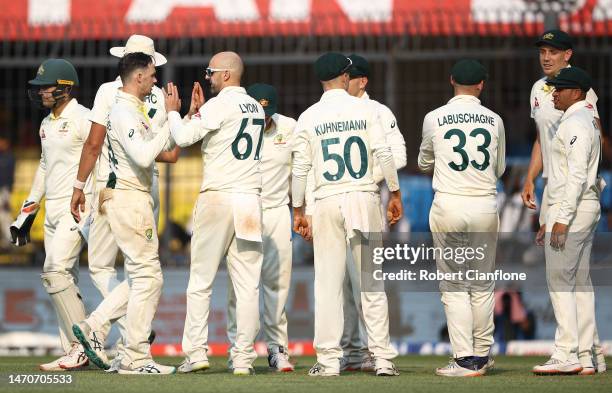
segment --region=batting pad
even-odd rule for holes
[[[66,335],[70,341],[77,341],[72,332],[72,325],[85,319],[86,315],[85,307],[77,287],[74,283],[71,275],[67,273],[55,272],[41,273],[42,283],[46,290],[49,294],[59,319],[60,328]]]

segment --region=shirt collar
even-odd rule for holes
[[[568,117],[575,112],[583,108],[586,108],[588,104],[585,100],[581,100],[571,105],[564,113],[561,119],[561,121],[565,120]]]
[[[334,88],[336,89],[331,89],[324,92],[321,97],[321,101],[336,97],[345,96],[343,95],[348,95],[348,92],[346,90],[338,88]]]
[[[71,113],[75,111],[75,110],[78,106],[78,101],[74,98],[72,98],[57,117],[56,118],[52,111],[50,112],[50,116],[51,120],[56,120],[62,118],[70,118]]]
[[[121,89],[118,89],[117,94],[117,99],[122,99],[134,104],[135,105],[140,106],[144,105],[144,102],[137,97],[131,94],[127,93]]]
[[[469,102],[480,104],[481,102],[477,97],[470,95],[456,95],[448,101],[449,104],[452,103],[460,101]]]
[[[246,89],[240,86],[226,86],[228,87],[224,87],[218,94],[218,96],[232,92],[246,94]]]
[[[363,94],[360,98],[364,100],[369,100],[370,98],[367,92],[365,90]]]

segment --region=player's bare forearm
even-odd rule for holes
[[[105,137],[106,137],[106,128],[100,124],[93,122],[91,128],[89,135],[83,146],[79,164],[79,168],[77,174],[77,179],[80,181],[85,182],[91,173],[101,152]]]
[[[535,198],[535,180],[542,170],[543,164],[539,135],[534,144],[524,186],[521,196],[525,206],[531,209],[536,209]]]
[[[172,150],[168,151],[164,151],[159,154],[156,158],[156,162],[171,163],[175,163],[177,162],[180,155],[180,150],[181,150],[179,146],[175,146]]]

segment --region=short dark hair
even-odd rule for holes
[[[136,52],[127,54],[120,59],[118,66],[118,73],[124,85],[129,77],[135,70],[148,67],[154,61],[152,57],[144,53],[140,52]]]

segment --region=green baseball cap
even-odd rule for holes
[[[64,59],[46,59],[39,67],[35,78],[29,81],[30,85],[44,86],[59,85],[78,86],[79,82],[76,70],[71,63]]]
[[[455,63],[451,69],[451,76],[456,83],[463,85],[474,85],[486,80],[488,76],[486,68],[478,61],[469,59],[462,59]]]
[[[341,53],[333,52],[328,52],[317,59],[314,65],[315,73],[317,77],[320,81],[328,81],[337,77],[349,71],[352,61]]]
[[[352,61],[352,65],[349,69],[349,76],[352,78],[365,77],[369,77],[370,69],[368,61],[363,57],[356,54],[352,54],[347,57]]]
[[[548,30],[543,33],[535,44],[538,47],[546,45],[562,50],[572,49],[573,45],[573,41],[571,37],[566,32],[556,29]]]
[[[569,68],[564,68],[553,78],[547,80],[546,83],[557,88],[570,88],[580,89],[585,92],[591,89],[592,85],[592,80],[589,74],[585,71],[577,67],[567,67]]]
[[[247,89],[247,94],[256,100],[264,109],[265,115],[269,117],[277,113],[277,106],[278,98],[276,89],[272,86],[267,84],[259,83],[250,85]]]

